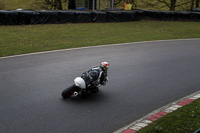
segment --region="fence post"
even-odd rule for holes
[[[95,0],[93,0],[93,5],[92,10],[95,10],[95,3],[96,5]]]
[[[113,11],[114,7],[114,0],[112,0],[112,5],[110,6],[112,6],[111,8]]]

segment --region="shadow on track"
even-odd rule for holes
[[[82,96],[76,96],[78,97],[74,96],[70,96],[72,97],[66,99],[62,98],[61,99],[62,101],[68,103],[68,102],[81,103],[87,103],[98,102],[102,102],[104,99],[105,101],[108,96],[105,92],[99,92],[97,93],[93,93]]]

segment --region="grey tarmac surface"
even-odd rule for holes
[[[0,133],[42,133],[46,132],[51,133],[105,133],[110,133],[144,116],[150,112],[176,100],[195,92],[199,91],[200,85],[200,39],[182,40],[162,41],[148,42],[119,45],[113,45],[101,47],[95,47],[38,54],[22,56],[10,58],[0,58],[0,65]],[[60,94],[65,88],[73,83],[73,79],[80,75],[94,65],[98,65],[102,61],[107,61],[110,63],[109,76],[109,81],[107,85],[100,88],[99,94],[92,94],[83,98],[75,97],[65,100],[62,99]]]

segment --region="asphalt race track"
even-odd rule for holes
[[[200,90],[200,39],[192,40],[175,40],[137,43],[120,45],[114,45],[62,51],[30,55],[8,58],[0,58],[0,132],[3,133],[111,133],[154,110],[190,94]],[[61,99],[61,92],[69,85],[73,84],[73,79],[81,74],[95,65],[99,65],[100,61],[108,61],[111,65],[108,73],[109,77],[109,81],[107,85],[100,88],[99,94],[92,94],[85,98],[75,97],[65,100]]]

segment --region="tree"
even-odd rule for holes
[[[170,11],[175,11],[176,4],[176,0],[171,0]]]
[[[56,9],[61,10],[62,10],[62,4],[61,0],[55,0],[55,5]]]
[[[153,1],[154,2],[150,1],[146,1],[145,4],[148,8],[149,7],[154,8],[158,10],[163,8],[167,8],[166,7],[170,9],[168,10],[174,11],[176,6],[176,0],[169,0],[171,1],[167,0],[156,0],[155,2]]]
[[[199,8],[199,4],[200,0],[192,0],[191,3],[191,9],[190,7],[191,11],[193,8]]]
[[[200,8],[199,7],[200,0],[196,0],[196,8]]]
[[[33,0],[31,4],[33,4],[30,6],[37,9],[38,8],[48,10],[62,10],[63,8],[62,4],[65,2],[67,2],[67,0]]]
[[[196,4],[196,8],[199,8],[199,4],[200,0],[180,0],[182,1],[174,0],[157,0],[154,2],[145,2],[148,7],[154,8],[158,10],[159,9],[166,8],[166,7],[171,11],[175,11],[176,9],[183,10],[191,10]]]
[[[115,6],[121,3],[123,0],[115,0],[114,2],[114,6]]]
[[[156,0],[160,3],[166,4],[164,5],[167,6],[170,10],[171,11],[175,11],[176,5],[176,0],[170,0],[170,4],[168,1],[164,0]]]
[[[46,5],[50,5],[51,9],[58,10],[62,10],[62,4],[61,0],[44,0],[44,3],[46,3]]]

